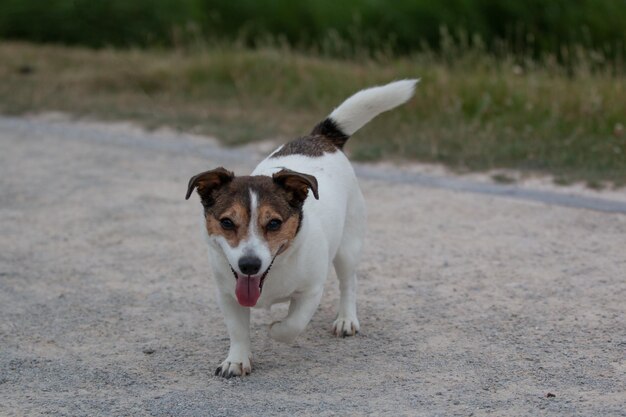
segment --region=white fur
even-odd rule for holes
[[[360,91],[346,100],[328,116],[335,121],[343,132],[350,136],[380,113],[390,110],[408,101],[413,95],[415,86],[420,79],[410,79],[393,82],[383,86],[374,87]]]
[[[289,312],[283,320],[272,324],[270,334],[274,339],[289,343],[305,328],[317,308],[321,298],[325,280],[334,265],[340,284],[340,301],[338,314],[332,328],[337,335],[348,334],[352,335],[359,331],[356,307],[356,268],[359,261],[365,230],[365,204],[353,168],[343,152],[337,151],[317,158],[301,155],[290,155],[276,158],[268,157],[255,168],[251,175],[270,175],[284,168],[315,176],[318,182],[319,200],[314,199],[311,192],[304,203],[302,225],[293,242],[284,253],[278,255],[265,281],[262,293],[255,307],[268,307],[279,302],[290,301]],[[223,312],[231,341],[228,357],[218,369],[220,376],[244,375],[251,371],[251,351],[249,331],[250,309],[239,305],[235,298],[235,282],[229,264],[236,268],[239,256],[251,249],[263,260],[262,272],[269,266],[271,254],[258,236],[252,236],[236,248],[230,248],[224,240],[207,237],[210,257],[218,287],[219,304]],[[405,102],[412,96],[416,80],[405,80],[361,91],[344,102],[330,115],[345,133],[351,134],[378,114]],[[251,194],[252,210],[256,210],[257,196]],[[251,225],[251,230],[256,230],[256,225]]]

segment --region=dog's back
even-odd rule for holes
[[[316,126],[309,135],[294,140],[280,147],[257,166],[252,175],[271,175],[284,168],[313,175],[317,179],[319,191],[319,200],[307,199],[304,205],[305,216],[314,218],[326,236],[330,257],[334,259],[344,234],[347,215],[354,218],[347,221],[355,223],[365,216],[363,200],[353,168],[343,152],[343,147],[350,136],[380,113],[390,110],[410,99],[418,80],[401,80],[389,84],[360,91],[346,100],[325,119]]]

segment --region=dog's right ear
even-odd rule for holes
[[[220,167],[215,169],[197,174],[189,180],[186,196],[186,200],[189,199],[194,189],[197,188],[198,193],[203,201],[207,201],[210,200],[210,193],[214,190],[233,180],[235,176],[233,172],[229,171],[222,167]]]
[[[315,199],[319,201],[318,188],[318,184],[317,180],[314,176],[297,172],[284,168],[278,172],[277,172],[272,175],[273,181],[289,192],[291,198],[291,203],[301,206],[306,198],[310,189],[312,192]]]

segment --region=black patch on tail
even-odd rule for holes
[[[318,135],[316,136],[307,136],[295,139],[285,145],[276,152],[271,155],[271,158],[275,158],[285,156],[297,154],[312,157],[320,157],[327,153],[335,153],[338,149],[334,143],[329,139],[323,136]]]
[[[331,118],[327,118],[317,125],[316,125],[311,133],[312,136],[316,136],[318,135],[323,136],[329,139],[338,149],[342,150],[346,142],[349,138],[349,136],[341,130],[335,121]]]
[[[320,157],[327,153],[333,153],[338,150],[342,150],[349,136],[340,130],[335,121],[330,118],[326,118],[325,120],[316,125],[310,135],[298,138],[286,144],[271,156],[271,158],[297,154],[313,157]]]

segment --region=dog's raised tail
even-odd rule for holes
[[[392,109],[408,101],[413,95],[418,79],[408,79],[393,82],[385,85],[369,88],[358,92],[347,99],[339,106],[324,120],[313,129],[312,134],[317,135],[325,135],[341,150],[348,138],[363,126],[379,114]]]

